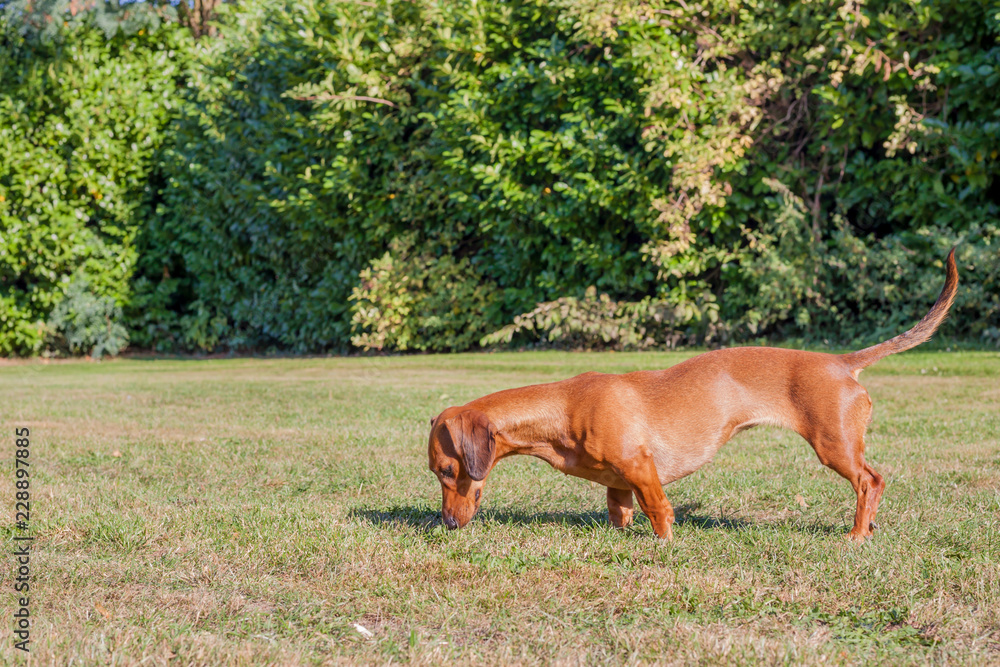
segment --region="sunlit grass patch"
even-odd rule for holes
[[[876,405],[865,456],[888,480],[875,539],[859,549],[843,540],[854,514],[854,495],[848,483],[820,465],[808,445],[793,433],[763,427],[742,434],[703,469],[665,489],[678,514],[674,543],[659,542],[644,516],[622,532],[607,523],[604,489],[524,457],[502,462],[490,476],[480,514],[464,529],[449,533],[440,524],[440,491],[426,460],[427,419],[444,408],[501,388],[557,379],[592,368],[610,372],[670,366],[685,354],[584,354],[544,353],[333,359],[252,359],[8,365],[3,368],[4,429],[32,428],[34,564],[34,660],[42,664],[129,664],[178,660],[183,664],[319,664],[349,662],[620,663],[717,664],[721,662],[862,663],[997,662],[1000,658],[1000,356],[993,353],[915,353],[887,359],[861,376]],[[9,514],[1,533],[9,553],[15,531]],[[13,498],[13,476],[0,476],[2,498]]]

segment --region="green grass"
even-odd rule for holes
[[[819,464],[809,446],[794,433],[760,428],[742,434],[699,472],[665,488],[679,516],[673,544],[657,541],[645,516],[622,533],[608,526],[603,487],[563,475],[534,459],[518,458],[500,464],[488,480],[481,513],[463,531],[442,530],[439,485],[426,467],[427,421],[441,409],[502,388],[563,378],[587,370],[619,371],[670,366],[689,354],[489,354],[392,358],[179,360],[9,364],[0,368],[3,420],[4,554],[13,551],[13,428],[32,428],[33,529],[38,536],[33,571],[33,660],[41,664],[321,664],[386,662],[524,664],[550,662],[707,664],[764,662],[825,663],[999,663],[1000,642],[1000,354],[987,352],[915,353],[886,359],[861,375],[876,404],[866,456],[888,481],[875,540],[859,548],[842,539],[853,519],[854,499],[849,484]],[[12,661],[10,580],[5,576],[5,627],[0,662]]]

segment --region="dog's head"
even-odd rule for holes
[[[461,406],[447,409],[432,420],[428,447],[430,471],[438,477],[442,491],[442,520],[449,529],[460,528],[469,522],[479,507],[484,481],[495,461],[495,429],[483,412]]]

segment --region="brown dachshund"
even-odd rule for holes
[[[810,443],[822,463],[850,481],[857,495],[857,508],[850,538],[859,542],[872,535],[877,508],[885,486],[884,478],[864,460],[864,436],[873,411],[869,395],[857,380],[860,371],[886,356],[915,347],[929,339],[944,319],[956,294],[958,278],[953,249],[948,257],[944,289],[928,314],[912,329],[881,344],[844,355],[758,347],[724,349],[701,354],[665,370],[633,372],[619,375],[590,372],[567,380],[497,392],[458,407],[449,407],[430,422],[429,465],[441,484],[443,496],[442,519],[449,529],[466,525],[479,507],[484,481],[497,461],[519,453],[541,458],[560,471],[605,485],[611,523],[620,529],[632,522],[634,494],[658,537],[672,539],[673,511],[662,486],[692,473],[710,461],[722,445],[739,432],[764,423],[793,429]]]

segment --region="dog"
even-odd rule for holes
[[[450,530],[466,526],[478,509],[486,477],[498,461],[516,454],[538,457],[564,473],[606,485],[609,516],[614,527],[625,528],[633,519],[633,495],[659,538],[673,539],[674,513],[662,487],[703,467],[735,434],[763,423],[795,430],[813,447],[820,461],[850,482],[858,498],[854,524],[847,537],[859,543],[872,536],[885,480],[864,458],[864,436],[872,414],[872,400],[858,381],[859,372],[886,356],[908,350],[928,340],[944,320],[957,292],[958,277],[953,248],[947,259],[945,286],[928,314],[910,330],[878,345],[843,355],[761,347],[727,348],[701,354],[665,370],[632,372],[620,375],[589,372],[563,381],[505,390],[447,409],[432,419],[428,446],[430,471],[438,477],[442,492],[442,521]]]

